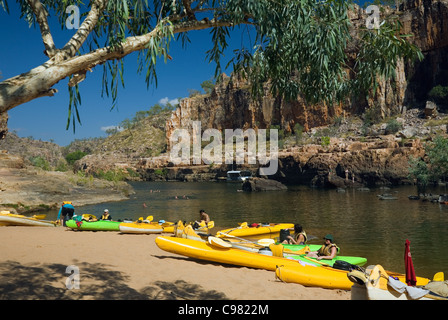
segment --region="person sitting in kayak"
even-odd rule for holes
[[[294,227],[294,234],[293,236],[289,235],[285,237],[288,238],[281,243],[288,244],[296,244],[301,245],[306,244],[307,238],[306,232],[305,232],[300,224],[295,224]]]
[[[208,214],[203,210],[200,210],[199,215],[200,213],[200,221],[204,221],[207,225],[210,221],[210,218]]]
[[[307,256],[312,258],[316,258],[317,260],[326,259],[331,260],[335,258],[339,251],[340,250],[334,242],[334,238],[329,234],[327,234],[324,238],[325,242],[322,246],[318,251],[309,252]]]
[[[75,209],[71,201],[63,201],[57,217],[57,219],[61,225],[66,226],[66,221],[70,220],[73,217]]]
[[[112,218],[110,214],[109,215],[109,210],[107,209],[105,209],[103,215],[101,216],[99,220],[112,220]]]

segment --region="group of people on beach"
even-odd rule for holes
[[[308,253],[308,257],[316,258],[317,260],[326,259],[332,260],[337,254],[340,248],[334,243],[334,239],[331,234],[327,234],[324,238],[324,243],[321,248],[317,251],[313,251]],[[287,235],[285,239],[281,242],[285,244],[306,244],[307,240],[307,236],[305,232],[300,224],[294,224],[294,235]],[[64,201],[59,211],[57,219],[61,225],[66,226],[66,221],[72,219],[74,214],[75,209],[71,201]],[[204,221],[206,225],[210,222],[210,217],[202,208],[199,212],[199,221]],[[108,209],[104,209],[103,213],[99,220],[112,220],[112,216],[110,214]]]
[[[58,221],[60,225],[65,226],[67,221],[73,218],[75,211],[75,209],[72,202],[70,201],[63,201],[60,209],[58,213],[57,220]],[[99,219],[97,220],[112,220],[112,216],[110,214],[108,209],[104,209],[103,213]]]

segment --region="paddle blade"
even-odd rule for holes
[[[270,245],[275,243],[275,240],[273,239],[261,239],[257,241],[258,244],[266,247],[270,246]]]
[[[208,239],[209,244],[210,244],[217,247],[222,248],[231,248],[232,246],[231,244],[225,241],[220,238],[215,237],[211,236],[209,236]]]
[[[32,218],[39,219],[45,219],[46,215],[47,214],[40,214],[38,215],[33,215]]]

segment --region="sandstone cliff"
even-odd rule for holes
[[[179,107],[173,114],[166,127],[168,141],[174,129],[180,128],[191,129],[191,121],[200,120],[203,128],[214,128],[218,129],[231,128],[267,128],[272,125],[278,125],[287,132],[291,132],[295,124],[299,124],[307,131],[311,128],[331,123],[337,117],[353,114],[360,114],[368,108],[378,107],[381,116],[385,117],[402,112],[405,106],[424,106],[429,91],[438,84],[448,85],[448,60],[446,59],[448,51],[448,0],[408,0],[402,5],[399,14],[399,19],[403,26],[402,30],[403,34],[411,34],[410,41],[420,47],[425,57],[424,61],[413,64],[401,61],[397,65],[395,79],[380,82],[376,93],[368,100],[361,98],[356,101],[348,101],[342,104],[328,105],[323,104],[311,105],[304,102],[300,97],[295,101],[284,101],[280,98],[272,96],[267,89],[263,97],[259,99],[253,99],[248,91],[249,84],[237,75],[224,76],[224,81],[218,84],[211,94],[182,100]],[[366,15],[362,8],[358,8],[349,14],[355,28],[365,23]],[[390,9],[383,14],[391,14]]]

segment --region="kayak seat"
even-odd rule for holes
[[[284,249],[282,244],[276,244],[274,243],[269,245],[269,248],[272,252],[273,256],[279,257],[283,257],[283,249]]]

